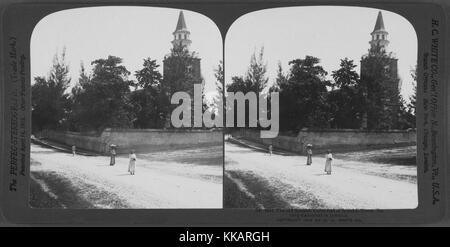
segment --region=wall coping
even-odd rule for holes
[[[406,133],[404,134],[411,133],[415,133],[417,129],[397,130],[399,129],[387,130],[374,130],[352,129],[307,129],[305,128],[297,132],[297,134],[292,133],[291,135],[284,135],[281,131],[278,136],[279,137],[296,137],[301,134],[314,133],[328,133],[332,132],[345,133],[353,132],[354,133],[368,133],[366,134],[375,133]],[[246,128],[248,129],[241,129],[237,131],[252,132],[259,132],[259,130],[252,129]]]
[[[399,129],[387,130],[371,130],[353,129],[302,129],[304,130],[300,130],[299,133],[318,132],[349,132],[368,133],[405,133],[416,132],[416,129],[398,130]]]
[[[136,132],[140,133],[145,132],[153,132],[172,133],[187,132],[192,133],[190,132],[197,133],[202,133],[217,132],[221,132],[222,130],[217,128],[209,129],[191,129],[187,128],[161,129],[127,129],[111,128],[107,128],[102,132],[111,132],[109,133],[118,132]]]
[[[118,129],[106,128],[101,132],[97,132],[93,131],[89,132],[80,132],[66,131],[50,130],[46,130],[51,132],[71,135],[80,136],[95,137],[99,137],[105,134],[106,133],[110,134],[111,133],[121,133],[125,132],[132,133],[146,133],[150,132],[169,133],[205,133],[218,132],[222,132],[222,130],[217,128],[209,129],[154,129]]]

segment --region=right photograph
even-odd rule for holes
[[[223,208],[288,209],[415,209],[418,205],[417,166],[416,161],[416,98],[417,38],[414,28],[409,21],[397,13],[374,8],[327,6],[310,6],[267,9],[246,14],[235,21],[228,31],[225,42],[225,88],[227,129],[225,133]],[[271,124],[269,128],[267,118]]]

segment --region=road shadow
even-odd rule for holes
[[[35,179],[30,179],[30,190],[29,205],[33,208],[58,208],[81,209],[104,208],[130,208],[130,205],[116,194],[98,187],[94,184],[87,183],[83,180],[74,181],[54,171],[31,171],[31,172]],[[45,185],[45,189],[40,185],[37,181]],[[52,192],[53,196],[50,196],[49,192]]]

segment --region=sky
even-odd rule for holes
[[[281,62],[284,72],[289,70],[288,62],[294,59],[303,58],[307,55],[318,57],[321,61],[320,63],[329,74],[327,79],[331,79],[331,71],[339,69],[340,59],[347,57],[353,60],[359,75],[361,55],[366,54],[369,48],[370,34],[373,30],[379,10],[371,8],[353,7],[317,6],[315,7],[293,7],[277,8],[253,12],[245,15],[236,20],[227,32],[225,43],[225,77],[226,83],[230,83],[232,76],[244,75],[247,70],[251,56],[256,49],[257,53],[260,48],[264,46],[264,58],[267,62],[269,82],[271,84],[275,81],[278,62]],[[412,79],[409,72],[415,67],[417,59],[417,38],[413,26],[403,17],[392,12],[382,10],[385,29],[389,32],[388,39],[390,43],[386,51],[392,52],[398,60],[398,70],[402,85],[401,93],[406,101],[413,92]]]
[[[123,64],[132,74],[131,79],[135,79],[133,73],[142,68],[143,59],[149,57],[156,59],[162,74],[162,63],[164,56],[170,53],[173,37],[172,33],[175,29],[180,9],[145,7],[91,7],[66,10],[50,14],[42,19],[36,26],[32,34],[31,43],[31,73],[32,77],[48,75],[54,55],[66,48],[66,60],[69,65],[72,86],[78,81],[80,69],[80,63],[83,62],[87,70],[91,71],[91,62],[100,58],[106,58],[109,54],[123,58]],[[215,91],[215,81],[214,72],[223,56],[222,37],[216,25],[207,17],[195,12],[183,10],[187,28],[191,33],[190,38],[192,42],[190,50],[197,52],[201,60],[201,68],[205,83],[205,93],[208,94]]]
[[[354,60],[359,74],[359,62],[362,55],[366,54],[369,47],[370,34],[375,24],[379,9],[356,7],[316,6],[318,7],[296,7],[276,8],[252,12],[242,16],[235,21],[228,31],[225,40],[225,79],[228,84],[232,76],[245,74],[249,64],[252,53],[264,46],[264,58],[267,62],[269,83],[274,83],[278,63],[280,61],[285,72],[289,69],[288,62],[294,59],[312,55],[320,58],[321,64],[329,74],[339,68],[340,59],[347,57]],[[112,55],[123,58],[123,63],[131,73],[142,68],[143,59],[149,57],[156,59],[162,72],[162,59],[170,52],[172,35],[176,25],[179,13],[178,9],[150,7],[125,7],[101,7],[79,8],[57,12],[44,17],[36,26],[31,37],[31,77],[47,75],[50,69],[53,56],[66,48],[66,59],[69,65],[72,86],[78,81],[80,64],[82,61],[89,72],[92,67],[90,63],[94,60]],[[222,57],[222,39],[218,29],[212,20],[196,12],[183,10],[187,26],[191,33],[192,44],[189,50],[197,52],[201,60],[201,68],[205,83],[205,94],[210,97],[215,93],[215,82],[214,71]],[[407,100],[413,91],[410,70],[415,66],[417,59],[417,38],[413,27],[405,18],[392,12],[382,10],[385,27],[389,34],[388,38],[390,42],[387,50],[394,53],[398,60],[398,69],[402,85],[401,94]]]

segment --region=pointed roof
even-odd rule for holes
[[[178,20],[177,25],[175,31],[181,30],[185,30],[187,29],[184,17],[183,11],[180,11]]]
[[[385,31],[385,29],[382,15],[381,11],[379,11],[376,22],[373,32],[378,31],[380,30]]]

